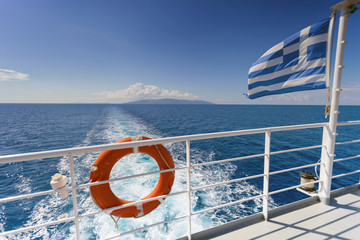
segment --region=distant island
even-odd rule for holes
[[[205,104],[209,105],[210,104],[215,104],[207,101],[197,100],[189,100],[171,99],[148,99],[146,100],[141,100],[129,102],[123,104]]]

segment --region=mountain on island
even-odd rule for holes
[[[126,103],[124,104],[215,104],[207,101],[195,100],[189,100],[171,99],[145,99],[147,100],[142,100],[134,101]]]

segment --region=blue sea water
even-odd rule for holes
[[[106,104],[0,104],[0,155],[4,155],[110,143],[128,136],[144,135],[153,138],[177,136],[194,134],[309,123],[326,122],[323,106],[208,105],[128,105]],[[69,176],[68,157],[63,157],[0,165],[0,198],[50,189],[49,181],[52,175],[59,172]],[[63,201],[55,194],[0,204],[0,232],[43,223],[49,220],[54,220],[63,213],[73,216],[71,197]],[[264,149],[264,134],[256,135],[195,141],[191,143],[191,163],[198,163],[263,153]],[[196,168],[191,173],[192,186],[200,186],[250,175],[263,173],[263,158],[255,158],[247,160]],[[194,192],[191,208],[195,211],[262,193],[262,178]],[[198,231],[262,211],[262,203],[260,199],[194,216],[192,220],[193,231]],[[186,214],[186,196],[181,195],[174,197],[170,197],[158,208],[144,217],[136,219],[119,219],[119,231],[121,232]],[[322,144],[322,129],[272,133],[271,151]],[[155,175],[132,180],[110,184],[113,191],[120,197],[131,200],[143,197],[150,193],[156,184],[159,175]],[[93,217],[82,218],[80,222],[82,239],[99,239],[119,234],[114,229],[114,223],[108,215],[103,214]],[[156,170],[157,166],[154,160],[143,154],[131,154],[116,164],[111,174],[112,178]],[[271,156],[270,171],[307,164],[316,163],[320,157],[320,149]],[[11,239],[74,239],[75,224],[70,222],[11,236]],[[135,233],[131,238],[136,239],[174,239],[186,234],[187,220],[180,220],[175,222]],[[79,184],[88,182],[90,169],[99,153],[74,155],[76,176],[75,181]],[[270,191],[298,184],[299,180],[299,170],[287,173],[270,176]],[[294,190],[271,196],[270,207],[275,207],[307,197]],[[77,198],[80,214],[98,210],[92,200],[87,189],[79,189]],[[177,167],[185,165],[185,143],[166,144]],[[347,141],[357,139],[360,134],[360,127],[347,126],[338,128],[337,141]],[[360,106],[341,106],[340,110],[339,121],[358,120],[360,116]],[[335,163],[334,168],[334,175],[352,171],[360,167],[359,158],[350,161]],[[336,147],[337,158],[359,155],[359,143],[348,145],[340,145]],[[176,171],[176,177],[172,192],[186,190],[186,171]],[[353,184],[359,182],[359,173],[345,178],[334,179],[333,189]]]

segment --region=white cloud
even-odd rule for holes
[[[304,91],[294,92],[283,94],[273,95],[261,97],[254,100],[246,99],[244,100],[246,104],[269,104],[296,105],[321,105],[326,99],[327,93],[326,89],[317,89],[319,90]]]
[[[126,100],[147,99],[151,99],[170,98],[178,99],[195,100],[199,97],[187,92],[181,93],[177,90],[172,90],[162,89],[156,86],[150,85],[145,85],[142,83],[137,83],[132,85],[131,85],[126,89],[119,90],[115,91],[106,91],[95,93],[95,94],[103,97],[107,99],[121,99]]]
[[[346,82],[348,83],[344,83],[343,86],[342,90],[345,91],[360,91],[360,82]]]
[[[345,82],[343,85],[342,90],[343,90],[340,94],[340,103],[344,104],[355,105],[359,105],[360,103],[360,82],[356,82],[354,81],[352,82]]]
[[[0,81],[20,81],[29,80],[29,74],[25,74],[23,73],[17,72],[13,70],[4,69],[0,69]]]
[[[322,104],[325,100],[327,95],[327,93],[326,89],[316,89],[318,90],[304,91],[294,92],[283,94],[276,95],[272,96],[274,100],[283,104],[311,104],[318,105]]]

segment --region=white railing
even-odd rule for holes
[[[123,205],[102,210],[81,214],[78,213],[77,190],[83,188],[87,188],[91,186],[134,178],[165,172],[181,170],[187,169],[187,190],[168,194],[167,197],[183,194],[187,194],[187,214],[168,220],[159,222],[129,231],[107,239],[111,239],[126,235],[149,228],[177,220],[187,218],[188,222],[188,228],[187,237],[191,240],[191,217],[198,214],[256,199],[263,198],[263,215],[266,220],[268,217],[268,198],[271,195],[305,186],[311,184],[317,183],[321,184],[325,179],[322,179],[309,183],[289,187],[269,192],[269,176],[301,169],[323,165],[320,163],[316,163],[270,172],[270,157],[274,155],[320,148],[325,148],[324,144],[320,145],[290,149],[273,152],[270,151],[271,141],[271,133],[276,132],[304,129],[323,128],[328,126],[328,123],[317,123],[311,124],[275,127],[246,130],[191,135],[139,141],[73,148],[32,153],[20,154],[4,156],[0,156],[0,164],[15,162],[27,161],[64,156],[68,156],[70,163],[71,186],[64,189],[72,192],[72,199],[74,216],[33,226],[25,227],[9,231],[1,232],[0,236],[6,236],[66,222],[74,221],[76,230],[76,238],[80,239],[79,219],[92,216],[154,200],[164,198],[164,196],[160,196]],[[74,161],[73,156],[79,154],[126,148],[131,148],[150,145],[172,143],[176,142],[186,142],[186,166],[146,173],[98,182],[95,182],[77,185],[75,181]],[[265,145],[264,153],[196,164],[191,164],[190,145],[191,141],[246,135],[251,135],[253,134],[265,134]],[[209,208],[197,211],[192,211],[191,206],[191,193],[200,190],[217,186],[253,179],[263,177],[263,190],[262,194]],[[198,187],[191,188],[191,168],[236,161],[258,157],[264,157],[264,173]],[[57,193],[60,190],[49,190],[35,193],[7,197],[0,199],[0,204],[28,198]],[[360,121],[350,121],[337,124],[338,126],[353,125],[360,125]],[[348,157],[334,160],[334,162],[344,161],[359,158],[360,154]],[[352,172],[329,177],[336,178],[358,173],[360,170],[356,170]],[[360,139],[346,142],[337,143],[337,145],[359,143]]]

